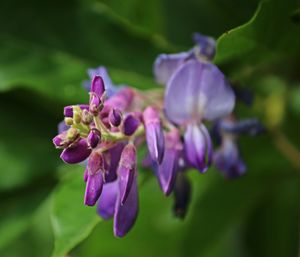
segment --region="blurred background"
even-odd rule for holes
[[[249,257],[280,257],[299,256],[300,172],[300,70],[300,3],[296,0],[271,0],[262,2],[255,0],[153,0],[149,1],[135,0],[43,0],[0,0],[0,227],[0,257],[56,257],[67,256],[82,257],[115,256],[146,257],[150,256]],[[115,83],[125,83],[141,89],[156,87],[152,73],[153,60],[160,53],[169,53],[188,50],[193,45],[191,37],[195,31],[218,38],[217,53],[214,61],[234,84],[251,91],[255,98],[251,107],[238,103],[236,111],[239,117],[258,117],[266,127],[266,133],[255,138],[241,137],[239,141],[243,157],[247,165],[247,174],[242,178],[232,181],[225,180],[213,167],[203,176],[194,171],[189,173],[193,191],[189,212],[184,220],[175,219],[171,210],[174,199],[164,197],[155,179],[150,179],[140,189],[140,211],[136,225],[126,238],[115,239],[112,234],[112,222],[101,221],[95,214],[95,209],[84,207],[82,203],[84,187],[82,180],[83,167],[64,165],[59,158],[59,152],[53,148],[51,138],[57,134],[57,124],[63,119],[62,106],[86,101],[88,95],[82,87],[82,81],[87,79],[86,69],[105,65]],[[145,174],[140,170],[141,178]]]

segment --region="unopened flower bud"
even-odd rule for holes
[[[174,200],[173,211],[175,216],[182,219],[185,217],[190,201],[191,193],[191,186],[189,181],[185,175],[184,173],[179,173],[176,180],[174,194]]]
[[[118,109],[111,109],[110,113],[109,114],[109,120],[111,125],[115,127],[117,127],[121,124],[122,118],[122,114],[120,110]]]
[[[69,117],[65,117],[64,122],[65,120],[65,124],[69,126],[73,125],[73,119]]]
[[[73,120],[75,124],[79,124],[81,121],[81,114],[80,113],[75,111],[73,115]]]
[[[77,138],[79,134],[78,130],[74,128],[70,128],[67,132],[67,136],[66,134],[67,139],[72,140],[76,139]]]
[[[76,107],[79,107],[79,110],[88,110],[89,108],[89,106],[85,104],[78,104],[80,105],[76,105],[66,106],[64,108],[64,116],[67,117],[73,117],[73,111],[74,107],[76,110]]]
[[[90,100],[89,111],[95,116],[97,116],[99,112],[103,108],[103,104],[100,98],[97,94],[93,93],[92,92],[90,96]]]
[[[124,147],[123,151],[122,151],[120,160],[117,173],[118,173],[119,179],[119,186],[121,201],[122,206],[125,202],[127,198],[131,188],[132,184],[136,171],[136,165],[137,161],[136,156],[136,149],[134,145],[130,143]]]
[[[90,132],[87,138],[88,144],[89,144],[91,148],[96,148],[101,139],[101,135],[100,131],[95,128],[93,128]]]
[[[82,118],[82,122],[87,125],[88,125],[93,121],[93,117],[89,112],[88,110],[83,110],[81,120]]]
[[[133,114],[128,114],[124,120],[123,125],[123,132],[126,136],[130,136],[133,135],[140,124],[140,120],[136,118]]]

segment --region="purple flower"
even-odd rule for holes
[[[223,140],[222,144],[219,150],[216,151],[214,155],[214,162],[216,166],[224,176],[225,177],[230,179],[235,178],[236,178],[242,175],[246,172],[246,167],[243,160],[241,159],[238,147],[234,140],[228,138]]]
[[[143,114],[143,118],[146,132],[146,136],[147,144],[150,155],[154,161],[158,162],[159,164],[162,162],[164,153],[164,148],[165,144],[163,131],[162,126],[159,115],[159,113],[156,109],[152,107],[147,107],[149,108],[146,108]]]
[[[158,179],[160,186],[165,195],[169,195],[172,191],[174,187],[175,182],[177,173],[180,168],[179,163],[180,157],[183,147],[180,138],[180,134],[178,130],[175,129],[165,134],[165,139],[166,143],[163,160],[161,164],[155,166],[156,171],[156,175]]]
[[[100,67],[93,69],[88,69],[88,73],[90,80],[91,80],[96,76],[101,76],[104,82],[105,86],[106,93],[108,97],[110,97],[117,93],[120,88],[122,88],[122,86],[117,86],[114,84],[113,83],[108,73],[106,68],[104,66],[100,66]],[[91,83],[91,81],[87,81],[86,80],[83,84],[84,88],[88,89],[86,90],[89,91],[90,91]]]
[[[91,150],[88,145],[86,140],[84,139],[80,139],[76,144],[64,149],[60,156],[61,159],[65,162],[71,164],[79,163],[82,162],[88,158],[91,152]]]

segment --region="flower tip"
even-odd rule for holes
[[[91,90],[90,91],[100,97],[102,96],[105,90],[104,82],[101,76],[97,75],[95,75],[92,80],[91,86]]]
[[[86,140],[82,139],[81,139],[74,145],[63,150],[60,156],[61,159],[66,163],[70,164],[74,164],[79,163],[87,159],[91,152],[91,149],[89,148],[87,143]]]

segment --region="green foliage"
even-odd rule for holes
[[[0,256],[43,257],[61,257],[66,255],[91,257],[95,256],[173,256],[229,257],[269,256],[276,257],[297,256],[299,237],[299,166],[294,156],[300,146],[298,125],[300,108],[299,78],[300,49],[299,2],[291,0],[242,1],[238,0],[170,1],[107,0],[27,1],[13,0],[0,2],[0,199]],[[192,46],[191,34],[196,31],[217,37],[217,53],[215,60],[232,82],[251,89],[256,96],[254,106],[250,109],[238,104],[238,116],[259,116],[268,128],[266,134],[257,138],[241,138],[241,150],[248,168],[247,176],[234,182],[224,180],[213,168],[203,176],[194,171],[189,175],[193,185],[193,196],[189,212],[184,221],[177,220],[171,215],[172,197],[164,198],[155,179],[149,179],[147,171],[140,170],[140,211],[136,226],[125,239],[115,239],[112,234],[112,222],[100,221],[95,209],[83,206],[84,185],[83,178],[83,167],[63,166],[50,140],[56,134],[57,124],[62,118],[62,105],[86,101],[88,96],[80,84],[87,79],[86,70],[90,67],[106,65],[115,83],[132,85],[141,89],[157,87],[152,77],[152,65],[157,53],[183,51]],[[276,138],[283,133],[285,140]]]

